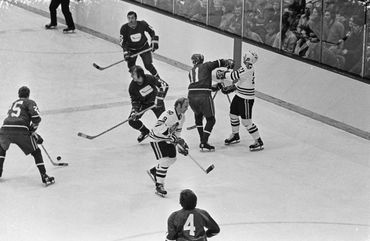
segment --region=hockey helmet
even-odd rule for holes
[[[257,62],[258,58],[258,57],[257,53],[251,50],[249,50],[244,54],[243,58],[243,62],[246,66],[247,63],[254,64]]]
[[[204,56],[201,54],[193,54],[191,57],[192,62],[194,65],[203,63],[204,61]]]

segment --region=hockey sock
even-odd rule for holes
[[[37,167],[38,168],[41,175],[42,175],[46,174],[46,170],[44,165],[43,158],[41,152],[40,148],[39,150],[38,148],[37,150],[32,153],[31,153],[35,160],[35,163]]]
[[[240,121],[238,116],[231,114],[230,115],[230,121],[233,135],[234,134],[235,134],[239,132]]]
[[[129,123],[129,125],[133,128],[137,130],[141,130],[139,129],[142,128],[143,124],[142,121],[138,120],[130,120]]]
[[[2,176],[3,166],[5,160],[6,152],[7,151],[3,150],[3,149],[0,145],[0,177]]]
[[[149,129],[143,124],[142,125],[139,129],[142,133],[149,133]]]
[[[255,124],[251,124],[253,125],[247,127],[247,129],[249,133],[253,138],[254,140],[258,140],[256,139],[260,138],[259,132],[257,126]]]
[[[205,126],[202,140],[202,143],[207,143],[210,135],[212,131],[213,127],[214,126],[216,121],[215,118],[216,117],[211,116],[213,117],[210,117],[206,118],[206,122],[207,121]]]
[[[203,116],[201,115],[195,115],[195,121],[198,132],[199,133],[200,139],[202,142],[203,134]]]
[[[157,183],[165,184],[164,183],[164,181],[167,173],[168,167],[160,166],[158,163],[158,166],[156,168],[156,173]]]

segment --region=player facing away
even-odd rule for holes
[[[182,209],[174,212],[169,216],[168,221],[167,227],[168,231],[166,241],[207,241],[207,239],[216,235],[221,231],[218,225],[214,220],[208,213],[207,211],[197,208],[196,209],[197,201],[197,197],[193,191],[189,189],[184,189],[186,190],[181,191],[179,200],[182,207]],[[207,229],[205,232],[205,228]]]
[[[164,188],[164,182],[168,169],[176,160],[176,146],[178,146],[178,152],[186,156],[188,153],[188,146],[184,140],[180,136],[185,118],[185,113],[188,109],[189,103],[187,98],[182,97],[176,100],[174,106],[174,110],[167,110],[159,117],[156,124],[152,129],[149,136],[153,139],[150,143],[153,150],[158,161],[157,165],[147,171],[149,175],[155,183],[156,187],[156,193],[159,195],[164,196],[168,193]]]
[[[155,104],[156,104],[156,107],[152,109],[157,118],[165,111],[164,99],[167,93],[167,89],[163,90],[161,87],[161,83],[154,76],[147,74],[145,74],[143,69],[139,66],[134,66],[131,70],[132,81],[129,86],[129,94],[131,99],[132,109],[130,115],[129,125],[133,128],[140,131],[141,133],[137,139],[139,143],[143,141],[149,134],[149,130],[143,123],[140,119],[142,115],[137,114],[141,111]]]
[[[212,79],[212,71],[217,68],[222,67],[233,68],[234,61],[227,59],[221,59],[213,61],[204,62],[204,56],[201,54],[194,54],[190,57],[194,67],[190,70],[189,75],[190,83],[188,87],[188,94],[189,102],[190,106],[194,113],[195,118],[195,122],[200,138],[200,144],[199,146],[202,151],[214,151],[216,148],[208,143],[209,137],[216,122],[215,115],[214,103],[211,95]],[[203,117],[207,118],[206,119],[206,124],[203,130]]]
[[[37,144],[41,144],[43,140],[39,135],[35,133],[41,120],[40,113],[35,101],[29,99],[30,93],[30,88],[24,86],[19,89],[18,94],[19,99],[13,102],[9,110],[0,130],[0,178],[2,175],[6,153],[11,143],[18,145],[25,155],[31,154],[34,158],[37,167],[40,173],[42,182],[46,185],[53,184],[55,181],[54,177],[47,176],[41,152]]]
[[[216,75],[218,79],[229,81],[232,81],[233,85],[225,92],[228,93],[237,90],[230,106],[230,120],[232,132],[231,136],[224,141],[226,145],[237,143],[240,141],[239,129],[240,123],[239,117],[241,117],[241,122],[246,128],[249,133],[253,138],[255,142],[251,145],[249,147],[251,151],[261,150],[264,148],[264,144],[261,138],[257,127],[252,120],[252,112],[255,94],[255,76],[254,65],[258,59],[258,55],[253,51],[247,51],[243,57],[243,66],[234,71],[225,71],[219,70]]]

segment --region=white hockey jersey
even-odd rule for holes
[[[156,124],[152,129],[149,134],[149,135],[153,140],[157,142],[162,141],[171,141],[171,137],[174,133],[179,138],[182,130],[183,123],[185,122],[185,115],[183,114],[177,114],[176,111],[170,110],[166,110],[168,111],[163,112],[159,118],[158,119]]]
[[[236,88],[236,95],[244,99],[254,99],[255,93],[255,73],[254,68],[252,64],[247,64],[234,71],[226,73],[225,78],[226,81],[231,81],[235,84]],[[224,84],[228,85],[227,82]]]

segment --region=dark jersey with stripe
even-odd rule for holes
[[[120,43],[124,51],[138,52],[139,51],[143,50],[144,48],[148,48],[148,40],[146,36],[145,37],[145,32],[149,33],[149,35],[153,38],[154,34],[155,36],[155,32],[153,29],[147,22],[143,21],[137,21],[137,25],[135,28],[131,28],[127,23],[122,26],[120,30]]]
[[[190,84],[188,87],[189,90],[206,90],[210,91],[211,90],[212,80],[212,71],[217,68],[222,67],[226,67],[226,61],[222,59],[218,59],[220,60],[206,62],[204,63],[195,65],[190,71],[189,74]]]
[[[20,98],[12,103],[12,104],[3,123],[3,127],[8,128],[25,128],[29,129],[31,125],[31,121],[33,125],[38,125],[39,122],[40,124],[41,119],[40,115],[39,110],[36,104],[33,100],[25,98]]]
[[[158,93],[158,88],[160,88],[161,84],[154,76],[150,75],[145,75],[145,77],[142,84],[139,85],[138,83],[133,80],[131,82],[129,88],[129,93],[131,100],[131,101],[133,108],[139,110],[142,105],[148,106],[154,104],[155,102],[156,97]]]
[[[168,229],[167,240],[180,240],[199,241],[203,241],[207,240],[206,237],[211,237],[217,234],[220,230],[218,225],[213,219],[206,211],[201,209],[196,208],[192,210],[188,210],[182,209],[178,211],[173,212],[168,219]],[[204,229],[207,228],[207,231]]]

